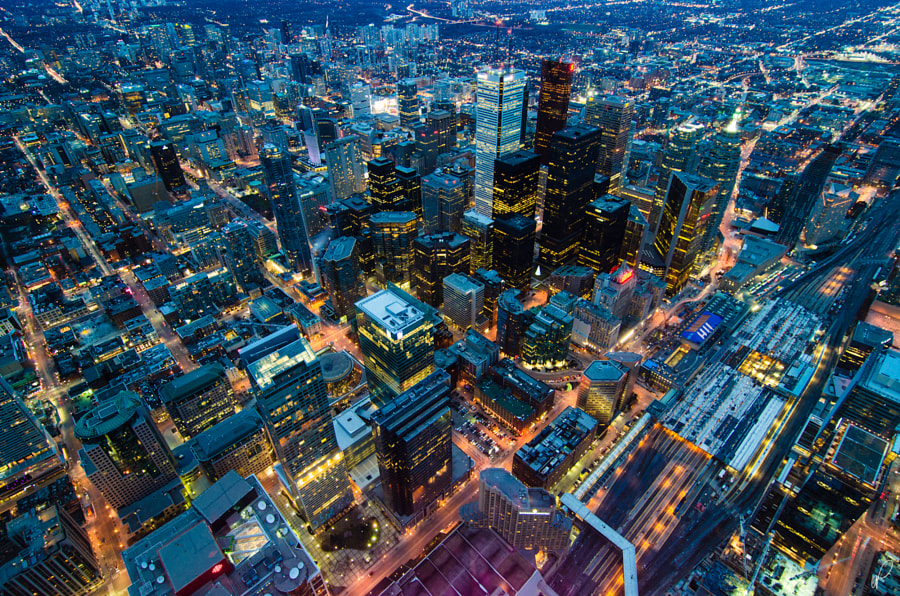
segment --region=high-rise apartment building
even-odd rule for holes
[[[536,208],[540,177],[541,156],[536,153],[525,150],[521,150],[497,159],[494,166],[493,208],[494,218],[500,218],[514,214],[518,214],[528,218],[535,218]]]
[[[334,432],[327,393],[320,363],[309,344],[294,325],[258,341],[258,348],[252,344],[242,349],[242,356],[250,354],[247,370],[257,401],[257,407],[264,422],[288,488],[308,523],[316,529],[343,513],[353,500],[347,471]]]
[[[475,209],[481,214],[493,218],[493,193],[495,160],[514,152],[520,148],[525,82],[525,72],[520,70],[485,69],[477,72],[476,144]]]
[[[245,222],[241,220],[235,220],[222,228],[221,233],[222,240],[221,247],[225,262],[235,281],[244,293],[249,294],[253,289],[258,287],[264,279],[257,263],[253,239]]]
[[[620,255],[624,240],[630,208],[630,203],[626,200],[611,195],[607,195],[591,202],[586,210],[584,234],[582,241],[581,251],[578,256],[578,264],[589,267],[596,273],[608,273],[618,267]]]
[[[435,308],[440,308],[443,303],[443,279],[453,273],[468,273],[470,269],[470,240],[462,235],[451,232],[441,232],[418,237],[413,243],[412,285],[419,300]]]
[[[541,551],[562,551],[568,547],[573,522],[556,508],[556,498],[543,488],[529,488],[507,470],[500,468],[487,468],[480,471],[478,500],[463,506],[460,510],[461,517],[470,527],[485,527],[493,529],[512,546],[517,549]]]
[[[98,489],[113,509],[120,510],[150,495],[178,478],[172,455],[137,393],[123,391],[102,402],[78,420],[75,425],[75,436],[83,443],[78,457],[89,481]]]
[[[305,275],[312,274],[313,268],[308,236],[308,229],[294,180],[290,156],[285,150],[273,145],[264,145],[260,153],[260,160],[267,189],[276,221],[276,227],[283,251],[288,265]]]
[[[612,360],[595,360],[586,368],[582,374],[577,396],[577,407],[583,410],[595,418],[603,427],[608,426],[618,413],[623,403],[628,375],[628,371]]]
[[[326,161],[328,168],[328,177],[333,200],[339,200],[344,199],[354,194],[365,192],[366,186],[364,167],[360,154],[359,137],[351,135],[336,140],[326,145],[325,150]]]
[[[546,59],[542,61],[540,93],[534,145],[535,153],[539,154],[542,165],[547,165],[551,140],[554,133],[565,128],[567,123],[569,102],[574,71],[574,64],[561,60]]]
[[[450,405],[450,376],[442,370],[436,370],[374,413],[375,445],[384,497],[387,505],[400,516],[414,515],[426,509],[444,492],[450,487],[452,480],[451,435],[452,425]]]
[[[593,197],[593,185],[601,134],[600,129],[581,126],[574,126],[555,133],[551,143],[540,250],[540,263],[553,270],[573,260],[579,252],[584,231],[586,209]]]
[[[381,280],[385,283],[393,283],[409,288],[412,259],[412,244],[418,233],[416,216],[414,212],[400,211],[377,213],[371,216],[369,220],[374,254]]]
[[[369,390],[373,403],[382,406],[434,372],[434,327],[441,322],[436,310],[414,298],[394,285],[356,303],[357,323],[360,345],[366,370]]]
[[[221,364],[209,364],[200,367],[164,384],[160,390],[160,396],[163,404],[178,431],[185,440],[191,438],[231,416],[235,411],[236,402],[232,387]]]
[[[609,191],[614,191],[624,184],[624,178],[628,168],[630,155],[632,120],[634,113],[634,105],[632,101],[621,97],[613,96],[608,96],[596,100],[590,104],[585,120],[588,125],[601,128],[600,149],[596,171],[610,178],[610,186]]]
[[[536,227],[536,220],[517,214],[508,217],[499,219],[494,222],[494,263],[495,269],[510,287],[525,291],[530,287],[534,266],[534,251]]]
[[[320,270],[322,282],[329,295],[334,313],[335,318],[339,320],[353,320],[355,316],[354,304],[366,293],[361,276],[356,237],[337,237],[330,242],[322,259]]]

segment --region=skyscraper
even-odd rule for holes
[[[384,497],[387,505],[400,516],[409,516],[422,512],[450,487],[452,480],[450,386],[450,376],[442,370],[436,370],[421,381],[381,407],[373,416],[375,432],[375,445]]]
[[[233,390],[222,366],[218,364],[208,364],[185,374],[164,384],[159,393],[164,406],[179,433],[186,440],[198,434],[231,416],[235,411],[236,404]]]
[[[328,168],[328,176],[331,187],[333,200],[341,200],[354,194],[364,192],[366,187],[363,163],[361,159],[359,145],[359,136],[348,136],[329,143],[325,148],[326,160]]]
[[[412,244],[417,235],[417,219],[414,213],[406,211],[376,213],[369,218],[369,227],[371,231],[372,243],[377,267],[380,272],[380,283],[396,283],[409,289],[410,279],[410,270],[412,262]]]
[[[436,310],[414,298],[394,285],[355,303],[360,346],[366,370],[369,389],[374,404],[382,406],[434,372],[434,326],[441,322]]]
[[[355,316],[354,305],[365,292],[360,273],[357,240],[353,237],[338,237],[331,241],[322,259],[321,268],[321,275],[322,281],[330,297],[335,318],[339,320],[353,320]]]
[[[150,142],[150,150],[151,156],[158,173],[164,184],[167,190],[171,192],[176,189],[187,186],[184,176],[178,157],[175,145],[169,142],[163,141]]]
[[[664,267],[668,295],[677,294],[686,284],[699,252],[713,200],[718,190],[718,184],[706,179],[677,172],[670,175],[670,182],[660,223],[659,229],[654,242],[653,255],[659,266]]]
[[[619,260],[627,226],[630,207],[630,202],[611,195],[593,201],[588,205],[581,252],[578,257],[578,263],[584,266],[591,267],[595,273],[607,273],[619,266]]]
[[[221,231],[222,241],[221,247],[225,262],[235,281],[244,293],[248,294],[262,283],[264,278],[257,264],[253,239],[245,222],[237,219],[224,226]]]
[[[536,225],[535,220],[518,214],[496,220],[494,224],[494,266],[502,278],[507,282],[509,286],[523,291],[529,289],[534,268],[534,252]]]
[[[525,71],[513,70],[484,69],[477,73],[476,140],[475,208],[479,213],[493,218],[494,161],[516,151],[520,148],[525,79]]]
[[[636,205],[631,203],[629,207],[629,212],[625,228],[619,259],[625,262],[631,269],[636,270],[639,268],[643,253],[645,238],[648,226],[646,220]]]
[[[478,320],[484,306],[484,285],[467,274],[455,273],[443,278],[444,307],[443,311],[456,327],[463,331],[478,327]]]
[[[554,133],[565,128],[567,123],[569,102],[574,70],[574,64],[560,60],[545,59],[542,60],[541,82],[534,148],[543,165],[547,165],[551,140]]]
[[[520,355],[526,330],[530,323],[528,319],[533,318],[524,308],[518,297],[521,292],[517,289],[509,289],[500,295],[497,306],[497,325],[496,342],[502,354],[510,359]]]
[[[705,237],[700,250],[705,251],[711,248],[714,242],[735,186],[741,158],[741,139],[738,124],[739,113],[736,113],[734,118],[714,136],[711,152],[702,156],[698,170],[698,175],[719,183],[719,193],[715,199],[710,220],[707,226]]]
[[[426,115],[426,127],[436,139],[435,157],[447,152],[451,149],[456,146],[456,130],[455,115],[442,109],[433,109]]]
[[[348,475],[334,432],[328,398],[320,364],[314,352],[295,326],[291,326],[244,348],[241,355],[252,354],[246,369],[257,398],[257,406],[264,421],[288,488],[308,523],[316,530],[342,513],[353,501]]]
[[[402,189],[397,178],[394,162],[384,157],[379,157],[367,162],[369,189],[371,197],[371,203],[377,211],[409,210],[401,207]]]
[[[422,182],[421,177],[417,171],[413,168],[402,166],[395,166],[395,172],[401,191],[401,195],[402,199],[400,204],[403,208],[397,210],[413,211],[417,216],[422,217]]]
[[[461,231],[461,220],[467,204],[464,183],[457,177],[438,172],[422,178],[422,207],[424,230],[426,234],[441,231],[450,231],[458,233]]]
[[[669,187],[669,180],[673,172],[682,172],[690,174],[695,161],[695,154],[698,143],[704,132],[703,126],[696,123],[688,122],[674,128],[663,156],[662,167],[648,222],[651,231],[655,234],[658,229],[667,191]]]
[[[453,273],[468,273],[470,269],[470,240],[462,235],[451,232],[439,232],[417,238],[413,243],[413,251],[412,284],[419,300],[438,309],[443,303],[443,288],[442,283],[445,277]]]
[[[473,273],[480,268],[489,270],[493,268],[493,236],[494,224],[493,220],[472,210],[466,210],[463,215],[461,226],[461,233],[469,239],[471,250],[470,269]]]
[[[519,549],[543,551],[561,551],[568,547],[573,522],[557,509],[555,498],[543,488],[529,488],[507,470],[500,468],[487,468],[480,471],[478,501],[462,506],[460,516],[470,527],[488,527],[493,529],[513,547]]]
[[[283,251],[288,265],[305,275],[311,274],[313,270],[312,261],[308,238],[308,230],[294,180],[290,156],[287,152],[273,145],[264,145],[260,153],[260,160],[268,193],[276,221],[276,227]]]
[[[535,215],[540,175],[541,156],[530,151],[521,150],[497,159],[494,168],[494,185],[493,206],[494,218],[500,218],[515,213],[532,219]]]
[[[101,403],[79,419],[75,425],[75,435],[82,443],[79,458],[88,479],[103,495],[112,508],[117,511],[144,498],[178,478],[171,454],[139,396],[134,392],[123,391]]]
[[[577,407],[583,410],[595,418],[603,427],[608,426],[618,413],[624,401],[628,375],[628,371],[614,361],[608,360],[595,360],[586,368],[582,374],[577,396]]]
[[[593,196],[593,185],[601,133],[600,129],[581,126],[574,126],[555,133],[551,144],[540,251],[540,263],[551,269],[555,269],[571,261],[579,252],[584,231],[585,211]]]
[[[54,444],[28,409],[4,378],[0,377],[0,483],[7,488],[0,496],[0,505],[5,505],[6,501],[21,496],[22,492],[48,481],[63,472],[62,464]],[[31,480],[21,480],[27,475]]]
[[[610,191],[616,190],[624,184],[624,177],[627,170],[630,153],[632,120],[634,112],[634,104],[627,99],[615,96],[607,96],[590,104],[586,120],[587,125],[601,128],[600,149],[597,166],[597,172],[610,178]]]
[[[397,83],[398,108],[400,119],[400,126],[405,129],[411,130],[414,124],[419,122],[418,90],[416,81],[413,79],[404,79]]]

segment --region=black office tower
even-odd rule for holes
[[[495,160],[494,174],[493,212],[496,219],[514,214],[518,214],[530,218],[535,216],[540,174],[540,156],[532,151],[521,150]]]
[[[260,153],[260,160],[263,170],[264,179],[276,221],[276,227],[284,255],[288,265],[304,275],[310,275],[313,271],[312,258],[308,238],[307,228],[294,180],[290,155],[282,149],[272,145],[264,145]]]
[[[395,171],[394,162],[384,157],[379,157],[367,162],[369,191],[371,195],[371,203],[377,212],[382,212],[407,209],[397,209],[401,196],[401,189]]]
[[[571,262],[579,252],[584,231],[585,211],[592,198],[594,177],[600,144],[601,129],[582,126],[574,126],[555,133],[551,142],[539,259],[541,264],[552,270]]]
[[[563,61],[544,59],[542,63],[542,71],[534,149],[535,153],[539,154],[543,166],[548,164],[551,139],[554,133],[565,128],[567,123],[568,109],[574,70],[574,64]]]
[[[450,487],[452,480],[450,386],[450,376],[442,370],[437,370],[417,384],[380,408],[373,416],[375,428],[375,445],[385,503],[398,515],[411,516],[423,511]]]
[[[625,236],[629,215],[630,201],[611,195],[606,196],[591,202],[588,206],[585,217],[585,225],[581,251],[578,257],[578,264],[592,268],[595,273],[609,273],[619,265],[619,258]]]
[[[186,186],[186,182],[177,154],[176,148],[174,144],[164,141],[150,142],[150,150],[152,159],[159,175],[168,191],[172,191]]]
[[[494,224],[494,261],[495,269],[511,288],[527,291],[530,285],[534,264],[534,249],[536,226],[535,220],[518,214],[514,214],[505,218],[496,220]]]
[[[413,242],[413,263],[411,278],[418,299],[438,309],[443,303],[443,279],[452,273],[469,273],[470,265],[470,240],[464,236],[451,232],[440,232],[416,238]]]

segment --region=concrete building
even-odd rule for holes
[[[443,312],[458,329],[465,330],[474,327],[478,329],[484,302],[484,286],[468,275],[458,273],[454,273],[443,278],[443,285],[444,301]]]
[[[480,472],[478,500],[461,507],[460,516],[469,527],[489,528],[495,531],[514,548],[537,551],[564,551],[569,545],[569,539],[572,529],[572,520],[566,517],[556,506],[556,499],[543,488],[529,488],[509,472],[501,468],[486,468]]]
[[[196,369],[165,384],[159,391],[164,406],[179,433],[185,439],[191,438],[228,418],[234,413],[236,404],[233,390],[222,366],[218,364],[209,364]]]
[[[241,478],[236,472],[230,472],[193,500],[190,509],[123,551],[124,569],[131,581],[130,594],[218,596],[225,593],[258,596],[277,593],[328,596],[328,591],[320,570],[256,477]]]
[[[196,436],[190,443],[192,451],[200,467],[209,480],[214,482],[232,470],[242,477],[261,474],[275,462],[273,449],[259,413],[254,409],[248,407]]]
[[[306,339],[302,338],[294,325],[247,346],[239,352],[247,361],[247,372],[257,399],[257,404],[276,454],[284,481],[308,522],[315,530],[342,514],[352,504],[349,477],[335,438],[326,390],[319,362]]]
[[[570,406],[528,443],[519,449],[514,456],[512,467],[512,474],[529,487],[541,487],[549,490],[584,453],[595,437],[599,424],[595,419],[582,410]]]
[[[111,397],[80,418],[75,425],[75,435],[82,443],[79,458],[87,478],[102,494],[113,509],[120,510],[146,497],[167,485],[178,477],[170,451],[138,395],[132,392],[123,391]]]

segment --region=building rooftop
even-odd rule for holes
[[[216,363],[205,365],[172,380],[164,385],[159,391],[160,397],[164,402],[170,403],[189,395],[219,380],[225,380],[225,375],[223,367]]]
[[[348,258],[352,253],[356,244],[356,240],[354,237],[341,236],[330,241],[323,257],[324,261],[339,261]]]
[[[889,444],[886,440],[855,425],[848,424],[832,460],[832,464],[854,477],[869,485],[874,486],[886,457]]]
[[[541,578],[533,563],[522,554],[511,547],[494,531],[487,529],[474,529],[461,524],[423,559],[382,591],[380,596],[434,596],[450,594],[463,594],[469,596],[484,596],[498,594],[516,595],[527,585],[534,586]]]
[[[595,360],[583,371],[583,376],[593,382],[618,381],[628,373],[615,362],[610,360]]]
[[[418,324],[425,318],[425,313],[419,308],[417,304],[408,299],[409,295],[390,289],[385,289],[357,302],[356,308],[391,333],[401,333],[406,329]]]
[[[327,383],[332,383],[340,380],[346,377],[352,370],[353,366],[353,362],[347,352],[342,351],[336,352],[327,352],[318,356],[322,368],[323,380]]]
[[[444,286],[453,288],[461,293],[466,293],[475,292],[484,286],[467,275],[458,273],[452,273],[444,278],[443,282]]]
[[[248,374],[258,388],[263,391],[276,383],[276,377],[301,363],[311,365],[318,359],[306,339],[300,338],[292,343],[279,348],[251,363],[247,367]]]
[[[114,396],[93,408],[90,412],[79,419],[75,425],[75,432],[77,437],[84,442],[90,442],[118,428],[129,421],[141,404],[140,396],[134,392],[122,391]]]
[[[586,436],[596,429],[599,423],[595,419],[579,408],[569,406],[542,431],[528,443],[519,449],[515,455],[540,475],[544,475],[551,471],[570,454]]]
[[[361,437],[371,433],[371,428],[359,414],[358,411],[360,407],[365,408],[371,403],[367,399],[362,402],[344,411],[333,419],[335,431],[339,449],[343,450],[355,443]]]
[[[254,408],[245,408],[194,437],[191,442],[192,448],[198,460],[203,461],[208,461],[213,459],[229,447],[260,430],[263,422]]]
[[[394,212],[379,212],[372,215],[370,219],[370,223],[413,223],[416,219],[416,214],[412,212],[402,211],[398,211]]]
[[[196,498],[190,509],[125,550],[122,554],[131,585],[128,589],[129,596],[168,596],[181,593],[208,596],[239,594],[250,596],[293,593],[303,588],[305,582],[318,575],[320,571],[254,475],[242,480],[233,470]]]
[[[891,349],[878,356],[875,364],[869,375],[863,382],[863,386],[873,392],[895,403],[900,403],[900,351]]]

